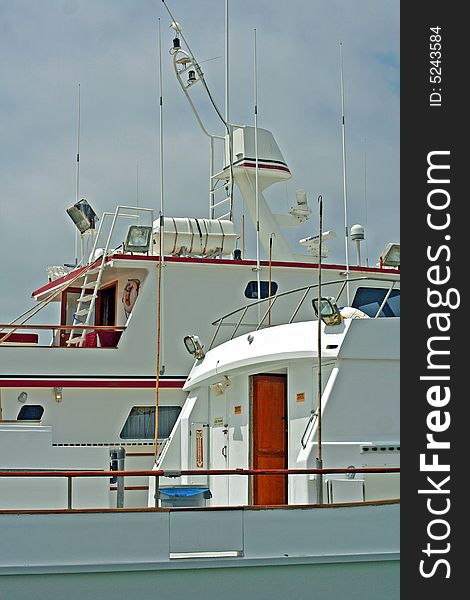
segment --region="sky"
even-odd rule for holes
[[[118,204],[136,204],[160,210],[158,18],[162,37],[165,215],[207,217],[209,147],[173,74],[169,51],[174,33],[161,0],[0,0],[0,234],[0,322],[6,323],[34,304],[29,295],[47,281],[46,266],[75,262],[75,228],[65,211],[76,200],[76,173],[78,90],[80,84],[80,198],[86,198],[97,212],[113,211]],[[233,123],[254,125],[253,40],[256,28],[257,48],[258,126],[272,131],[294,177],[267,190],[266,196],[275,212],[286,212],[293,203],[296,189],[306,189],[313,217],[287,236],[294,252],[304,253],[297,240],[318,233],[317,196],[324,198],[324,229],[336,231],[337,238],[330,243],[329,262],[344,264],[344,216],[341,132],[340,42],[343,46],[348,224],[361,223],[366,229],[369,266],[374,266],[387,242],[399,242],[399,0],[230,0],[230,116]],[[221,111],[224,107],[224,0],[170,0],[166,1],[202,67],[210,90]],[[223,135],[222,126],[201,94],[197,103],[211,130]],[[254,232],[247,226],[247,254],[254,258]],[[240,234],[241,197],[236,196],[235,226]],[[353,264],[356,254],[351,244],[349,253]]]

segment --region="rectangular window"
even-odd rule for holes
[[[273,281],[260,281],[260,287],[261,293],[260,300],[276,294],[278,289],[278,284]],[[247,285],[244,293],[246,298],[253,299],[258,299],[258,285],[257,281],[250,281]]]
[[[120,434],[121,439],[144,440],[150,440],[155,438],[155,406],[134,406],[131,411]],[[163,439],[168,438],[181,411],[181,407],[177,406],[160,406],[158,412],[158,438]]]
[[[359,287],[356,292],[352,307],[356,308],[362,311],[372,318],[376,315],[380,307],[388,292],[388,289],[376,288],[371,288]],[[400,317],[400,290],[394,288],[388,298],[379,317]]]
[[[21,407],[21,408],[17,417],[17,420],[23,420],[28,421],[30,420],[37,421],[41,420],[41,418],[44,412],[44,408],[40,405],[25,405]]]

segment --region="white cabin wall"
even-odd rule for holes
[[[51,427],[23,423],[0,424],[0,469],[37,470],[109,470],[109,454],[107,448],[87,448],[53,447]],[[0,478],[0,509],[60,509],[67,508],[67,478],[38,479],[24,478]],[[113,507],[109,489],[109,477],[99,478],[79,478],[73,480],[72,503],[73,508],[101,508]]]
[[[228,469],[250,469],[250,460],[249,451],[251,436],[249,425],[250,421],[250,379],[246,374],[232,378],[232,384],[226,389],[228,412]],[[229,476],[229,501],[231,505],[242,504],[248,503],[249,477]]]
[[[398,360],[363,360],[345,359],[339,361],[339,371],[332,394],[325,407],[322,436],[325,442],[332,441],[396,441],[399,437],[399,422],[400,418],[399,405],[400,371]],[[352,394],[350,390],[361,390],[358,392]]]
[[[305,465],[297,464],[297,458],[301,445],[301,439],[308,421],[311,411],[316,405],[316,380],[312,376],[312,365],[311,360],[291,362],[288,368],[287,387],[288,425],[288,468],[300,468]],[[288,477],[288,503],[293,504],[299,504],[308,502],[308,481],[306,476],[297,475]],[[303,394],[304,401],[297,401],[302,399]]]
[[[38,388],[28,389],[27,405],[37,404],[44,407],[44,413],[41,420],[42,424],[52,426],[53,444],[125,444],[126,440],[120,439],[120,433],[133,406],[155,406],[155,389],[149,388],[97,388],[93,390],[86,388],[73,388],[63,387],[62,392],[62,402],[56,402],[52,388]],[[17,388],[2,389],[3,409],[3,419],[8,420],[16,420],[22,404],[17,399],[21,389]],[[182,406],[186,395],[181,389],[161,389],[159,396],[160,405],[173,406]],[[153,439],[147,442],[153,445]]]

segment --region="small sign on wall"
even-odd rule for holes
[[[203,438],[203,429],[196,429],[196,468],[202,468],[204,464]]]
[[[296,401],[297,403],[301,403],[305,402],[305,393],[303,392],[296,394]]]
[[[224,423],[224,421],[223,417],[215,417],[214,420],[214,427],[222,427]]]
[[[234,413],[235,415],[239,415],[242,414],[242,405],[235,405],[234,408]]]

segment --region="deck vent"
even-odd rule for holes
[[[388,445],[382,444],[384,445],[361,445],[361,454],[372,453],[400,453],[400,445]]]

